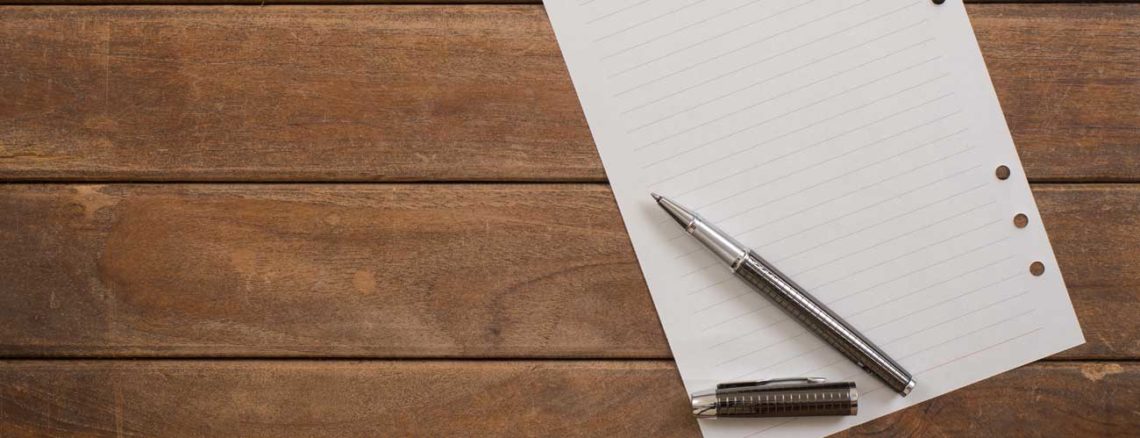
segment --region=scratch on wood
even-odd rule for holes
[[[105,194],[100,191],[104,186],[84,185],[86,186],[73,186],[74,195],[73,201],[81,207],[84,215],[88,220],[92,219],[100,209],[113,206],[119,202],[119,198],[114,196]]]
[[[109,99],[110,97],[110,74],[111,52],[111,21],[107,21],[105,30],[104,59],[104,89],[103,112],[105,115],[110,107]]]
[[[115,420],[116,436],[120,438],[124,436],[123,431],[123,406],[124,404],[122,392],[117,380],[114,385],[115,407]]]
[[[368,270],[363,270],[355,272],[352,282],[358,293],[365,295],[370,295],[376,293],[377,284],[373,273]]]
[[[251,250],[240,248],[231,252],[230,257],[230,261],[235,270],[242,277],[243,287],[246,290],[252,290],[254,277],[257,273],[256,262],[256,254]]]
[[[1094,364],[1081,365],[1081,372],[1084,377],[1089,380],[1095,382],[1102,380],[1105,377],[1111,375],[1120,374],[1124,372],[1123,366],[1114,363],[1104,364]]]

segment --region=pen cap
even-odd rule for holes
[[[740,382],[720,384],[716,390],[692,394],[693,414],[700,418],[739,417],[745,418],[768,417],[833,416],[856,415],[858,406],[858,393],[854,382],[828,382],[819,378],[797,378],[750,382]]]

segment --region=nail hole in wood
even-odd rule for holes
[[[1043,263],[1039,261],[1034,261],[1030,266],[1030,273],[1035,276],[1040,276],[1045,272],[1045,267]]]

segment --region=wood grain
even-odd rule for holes
[[[0,180],[167,181],[604,181],[604,174],[545,14],[538,5],[437,6],[239,7],[87,7],[49,6],[0,8],[0,119]],[[1140,5],[971,5],[970,12],[1030,178],[1040,181],[1140,181],[1140,150],[1135,146],[1140,120]]]
[[[373,436],[387,434],[435,436],[699,436],[610,191],[602,184],[488,185],[0,184],[0,357],[33,359],[0,361],[0,436]],[[0,6],[0,181],[217,181],[604,182],[605,177],[544,13],[534,0],[479,0],[472,3],[533,3],[519,6],[155,7]],[[1097,362],[1041,362],[1015,370],[846,432],[841,436],[1130,435],[1140,428],[1140,362],[1140,346],[1140,185],[1045,185],[1034,188],[1088,343],[1051,358]],[[1140,181],[1140,5],[970,5],[972,20],[1028,174],[1035,181]],[[158,3],[153,0],[0,0],[10,3]],[[343,0],[222,0],[226,3],[339,3]],[[161,0],[165,3],[219,3],[215,0]],[[369,360],[271,360],[284,357]]]
[[[1140,4],[1123,5],[1028,5],[1006,7],[993,13],[974,13],[997,5],[980,6],[970,10],[977,37],[1022,160],[1031,179],[1057,181],[1136,181],[1140,174],[1140,24]],[[1130,23],[1118,27],[1107,15],[1116,13]]]
[[[1140,185],[1051,185],[1035,187],[1035,196],[1086,339],[1086,344],[1061,354],[1055,358],[1075,358],[1140,357],[1140,288]]]
[[[502,186],[443,185],[351,186],[231,186],[219,185],[105,186],[0,186],[0,248],[0,266],[14,266],[0,282],[0,304],[14,319],[0,328],[3,350],[11,354],[309,355],[473,357],[490,356],[668,356],[665,342],[610,192],[602,185]]]
[[[141,8],[13,7],[0,9],[0,108],[0,178],[175,180],[513,180],[528,179],[601,180],[604,176],[558,48],[541,8],[529,6],[347,7],[145,7]]]
[[[606,185],[190,185],[0,185],[0,265],[7,268],[0,280],[0,304],[8,321],[0,326],[0,354],[10,357],[91,356],[500,357],[671,358],[612,196]],[[1037,199],[1089,343],[1056,358],[1130,359],[1140,357],[1140,265],[1140,185],[1037,186]]]
[[[698,437],[697,426],[686,408],[686,396],[672,363],[659,361],[553,362],[399,362],[51,361],[0,362],[0,433],[7,437],[50,435],[89,436],[331,436],[348,437],[396,434],[407,436],[612,436]],[[1030,424],[1052,436],[1126,436],[1140,428],[1135,402],[1140,396],[1140,364],[1097,362],[1040,364],[1024,367],[853,429],[840,436],[1021,436]]]

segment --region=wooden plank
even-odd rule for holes
[[[0,364],[0,433],[6,437],[32,435],[130,436],[316,436],[365,437],[393,435],[408,436],[525,436],[637,435],[656,436],[698,435],[695,422],[684,409],[684,392],[676,372],[668,363],[588,362],[370,362],[174,361],[170,362],[120,361],[84,362],[10,362]]]
[[[14,266],[0,282],[0,304],[13,319],[0,327],[1,348],[9,354],[108,354],[428,356],[634,356],[669,357],[667,348],[610,191],[602,185],[235,186],[201,185],[123,186],[32,186],[0,186],[0,248],[0,266]]]
[[[87,185],[0,185],[0,265],[6,268],[0,279],[0,308],[5,308],[6,324],[0,324],[0,355],[11,357],[73,356],[520,357],[671,358],[611,193],[605,185]],[[1136,252],[1140,245],[1140,185],[1056,186],[1037,187],[1037,198],[1089,343],[1057,358],[1129,359],[1140,355],[1140,269]]]
[[[1140,4],[1100,5],[980,6],[970,9],[972,21],[1008,123],[1028,174],[1035,180],[1068,181],[1136,181],[1140,173],[1140,149],[1136,146],[1140,133],[1140,24]],[[1127,23],[1116,23],[1106,15],[1120,13]]]
[[[293,7],[245,8],[114,7],[110,8],[14,7],[0,9],[0,100],[0,178],[195,180],[507,180],[536,179],[601,180],[604,176],[558,48],[540,6],[411,7]]]
[[[1051,185],[1034,187],[1035,196],[1086,339],[1086,344],[1053,357],[1062,359],[1124,357],[1133,358],[1140,357],[1140,297],[1140,185],[1099,185],[1077,186]]]
[[[408,436],[700,436],[686,406],[686,396],[671,362],[447,362],[101,361],[0,362],[0,433],[7,437],[50,435],[107,436],[377,436],[395,431]],[[1133,434],[1140,425],[1135,403],[1140,397],[1140,365],[1133,363],[1044,363],[1024,367],[856,428],[842,436],[980,436],[1013,436],[1035,430],[1058,436],[1123,436]]]
[[[54,6],[0,8],[0,144],[0,180],[321,181],[604,181],[604,174],[545,14],[538,5],[494,6],[439,6],[371,7],[123,7],[90,8]],[[969,9],[1031,179],[1038,180],[1140,180],[1140,150],[1134,147],[1140,124],[1140,5],[973,5]]]

